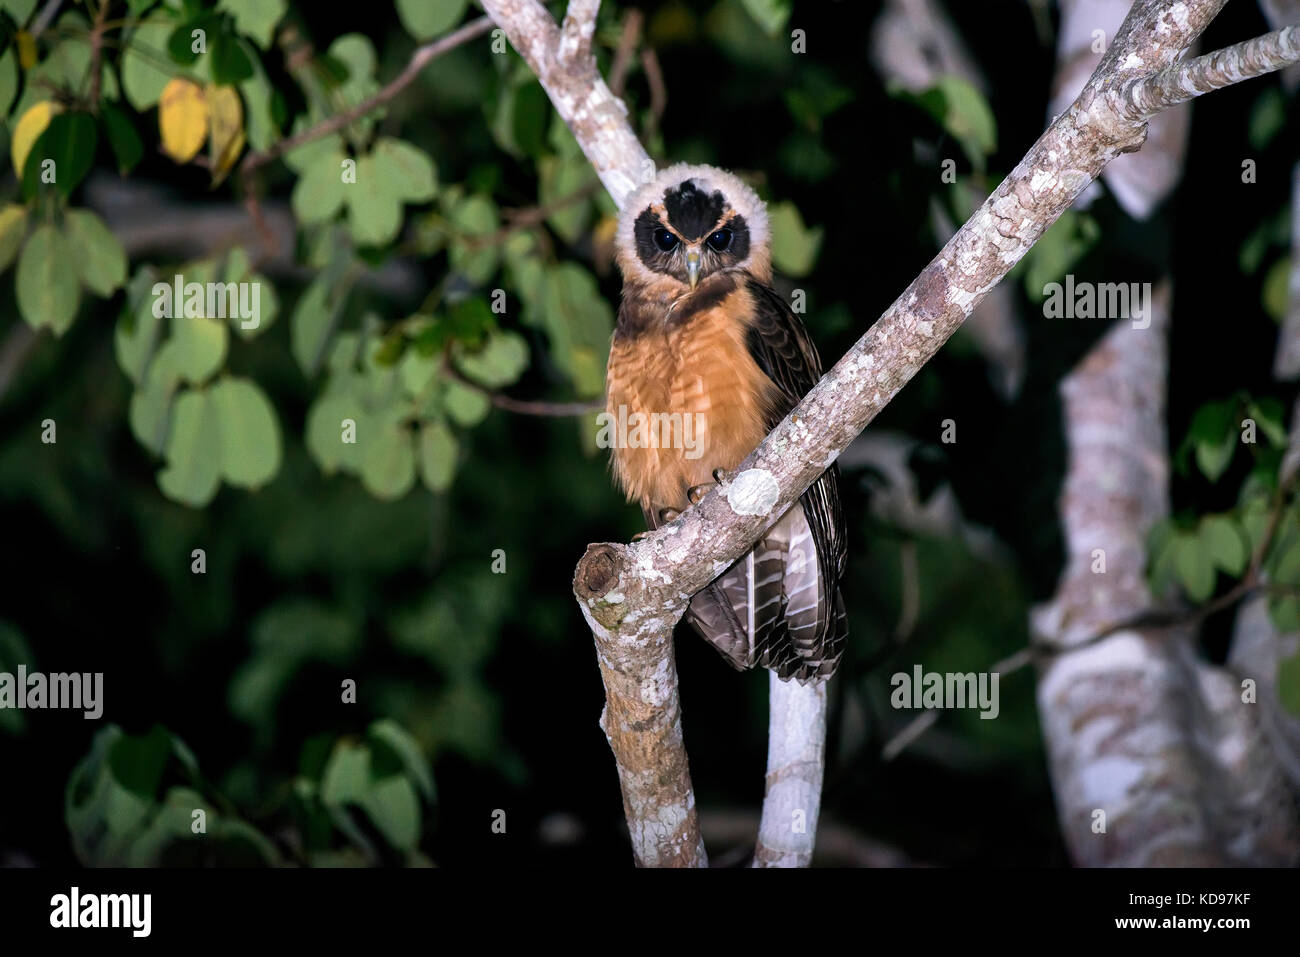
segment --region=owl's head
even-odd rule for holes
[[[619,218],[616,257],[625,282],[679,285],[685,294],[711,275],[728,270],[743,269],[764,283],[770,281],[770,233],[765,205],[755,192],[735,175],[710,166],[679,164],[666,168],[630,195]]]

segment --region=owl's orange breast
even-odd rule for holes
[[[766,417],[775,399],[775,388],[751,356],[745,341],[754,302],[742,287],[709,308],[696,311],[684,322],[652,322],[634,335],[616,334],[610,353],[607,377],[607,407],[601,439],[611,446],[615,476],[628,498],[652,510],[687,507],[686,489],[710,482],[714,468],[733,469],[755,448],[767,432]],[[636,307],[644,316],[645,304]]]

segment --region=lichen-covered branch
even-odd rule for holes
[[[815,681],[805,685],[781,680],[769,671],[770,707],[767,771],[764,802],[753,862],[753,867],[807,867],[812,858],[819,814],[825,761],[826,681]]]
[[[1124,86],[1119,96],[1121,113],[1130,119],[1146,119],[1170,107],[1223,87],[1279,70],[1300,60],[1300,26],[1289,26],[1275,32],[1179,63],[1154,75],[1135,79]]]
[[[583,600],[609,594],[613,584],[601,574],[611,572],[613,563],[604,555],[589,550],[584,574],[575,579],[575,592],[596,640],[597,657],[606,692],[606,705],[600,721],[615,757],[635,859],[640,866],[708,866],[696,810],[682,732],[681,713],[671,627],[667,631],[653,626],[643,630],[636,628],[636,614],[617,620],[595,614]],[[655,609],[646,609],[647,620],[653,621]]]
[[[616,205],[621,207],[627,194],[654,175],[655,166],[628,123],[626,105],[614,96],[599,73],[590,45],[599,0],[572,0],[563,31],[538,0],[483,0],[484,9],[505,32],[514,48],[533,70],[557,111],[573,133]]]

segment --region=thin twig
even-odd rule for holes
[[[281,140],[264,150],[249,153],[241,163],[241,172],[246,174],[298,147],[338,131],[393,99],[414,81],[424,66],[441,55],[486,32],[492,25],[492,20],[485,15],[434,41],[418,48],[400,74],[377,92],[352,108],[333,115],[307,130]]]
[[[102,72],[101,62],[107,14],[111,0],[101,0],[95,18],[89,37],[91,50],[90,65],[90,82],[88,95],[90,111],[97,115],[101,90]]]
[[[540,400],[522,400],[513,398],[485,387],[471,380],[455,367],[449,352],[444,354],[443,372],[457,382],[488,399],[494,406],[515,413],[539,417],[579,417],[604,408],[604,398],[571,402],[551,402]]]
[[[37,38],[50,26],[57,14],[61,5],[61,0],[48,0],[33,22],[30,32],[33,38]]]
[[[638,9],[629,9],[624,16],[619,40],[609,72],[609,87],[614,96],[622,98],[628,74],[632,65],[634,53],[639,42],[644,19],[643,15]]]

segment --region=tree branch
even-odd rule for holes
[[[1292,26],[1217,51],[1182,62],[1155,75],[1134,79],[1121,89],[1119,112],[1128,119],[1144,120],[1170,107],[1215,90],[1278,70],[1300,60],[1300,27]]]
[[[538,0],[483,0],[484,9],[504,31],[515,49],[533,70],[560,116],[570,128],[616,205],[621,207],[628,193],[652,177],[656,168],[627,121],[627,107],[613,95],[598,72],[594,56],[576,55],[589,47],[597,4],[591,0],[572,0],[565,24],[573,23],[569,35],[573,58],[561,59],[561,30]]]
[[[489,17],[480,17],[434,41],[419,47],[398,76],[371,96],[349,109],[333,115],[314,126],[278,141],[264,150],[248,153],[240,164],[241,174],[247,176],[260,167],[298,147],[338,131],[393,99],[412,83],[427,64],[448,51],[485,33],[493,24]]]
[[[765,795],[753,867],[808,867],[812,857],[819,815],[823,781],[827,692],[825,681],[817,681],[804,685],[780,680],[774,672],[769,672],[770,698],[770,715]]]

